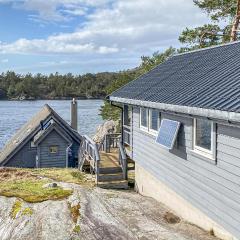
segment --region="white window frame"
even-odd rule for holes
[[[216,141],[216,138],[214,136],[215,132],[214,130],[214,126],[215,126],[213,121],[209,120],[211,123],[211,149],[209,150],[201,147],[196,144],[196,132],[197,118],[194,118],[193,123],[193,148],[194,152],[195,152],[208,158],[215,160],[215,156],[214,152],[215,150],[215,146],[216,146],[214,141]]]
[[[140,108],[140,125],[140,129],[146,132],[148,132],[149,128],[149,109],[147,108],[142,108],[144,107]],[[141,126],[142,120],[141,122],[142,118],[142,110],[145,109],[146,109],[147,113],[147,119],[146,117],[147,123],[147,127],[142,125]]]
[[[149,115],[148,113],[149,121],[148,119],[149,124],[149,133],[151,133],[151,134],[156,136],[158,133],[158,132],[160,125],[160,121],[161,123],[160,119],[161,113],[156,109],[149,109]],[[154,110],[158,111],[158,124],[157,122],[158,126],[158,130],[152,129],[150,126],[151,126],[151,122],[152,112]]]

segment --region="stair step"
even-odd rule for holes
[[[119,181],[105,182],[98,182],[97,186],[101,188],[110,189],[127,189],[129,188],[128,183],[128,181],[124,180],[123,181]]]
[[[101,174],[105,174],[118,173],[122,173],[122,168],[120,167],[108,167],[104,168],[100,167],[99,172]]]
[[[123,175],[122,173],[118,173],[116,174],[100,174],[99,177],[99,181],[102,182],[117,181],[123,180]]]
[[[135,170],[135,167],[128,167],[129,172],[131,170]]]

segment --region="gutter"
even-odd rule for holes
[[[163,111],[168,111],[170,112],[183,114],[195,116],[205,117],[205,118],[221,120],[226,121],[229,123],[240,123],[240,113],[234,112],[220,111],[222,110],[206,109],[202,108],[185,106],[168,104],[162,103],[153,102],[138,100],[122,98],[110,96],[109,99],[111,101],[122,103],[139,106],[151,108],[159,109]]]

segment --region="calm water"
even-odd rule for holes
[[[47,103],[65,120],[69,123],[70,121],[70,100],[64,101],[66,100],[41,100],[39,101],[0,101],[0,151],[3,146],[18,129],[24,124]],[[99,114],[100,105],[104,104],[102,100],[78,100],[78,131],[82,134],[87,134],[91,136],[95,133],[97,126],[103,122]]]

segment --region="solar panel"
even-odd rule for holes
[[[161,124],[156,141],[158,143],[164,147],[168,149],[172,149],[174,145],[178,132],[180,126],[180,122],[175,121],[167,119],[163,119],[161,122]]]

